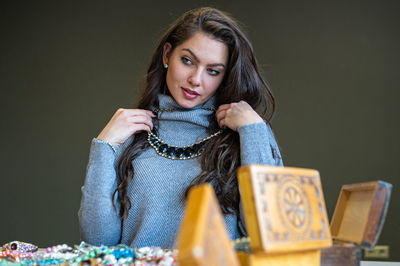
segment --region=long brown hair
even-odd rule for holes
[[[216,93],[216,106],[242,100],[248,102],[255,111],[269,123],[275,109],[275,100],[268,86],[260,74],[251,43],[241,29],[236,21],[225,13],[213,8],[206,7],[188,11],[174,22],[161,39],[153,55],[145,77],[145,85],[136,108],[149,110],[150,108],[159,106],[157,95],[166,88],[166,72],[162,60],[164,43],[169,42],[173,49],[193,36],[196,32],[201,32],[226,44],[229,50],[228,63],[224,78]],[[236,171],[240,164],[240,150],[238,133],[226,128],[220,135],[209,140],[203,147],[207,152],[207,156],[200,156],[199,161],[201,168],[201,173],[195,177],[186,191],[186,195],[191,187],[207,182],[213,185],[223,212],[239,215],[239,192]],[[127,188],[133,177],[134,171],[132,164],[132,160],[136,159],[141,153],[149,147],[146,131],[135,135],[134,140],[123,152],[117,166],[118,186],[112,195],[113,200],[118,191],[122,218],[127,218],[131,204],[127,191]],[[216,132],[219,128],[214,114],[209,117],[210,125],[208,129],[210,134]]]

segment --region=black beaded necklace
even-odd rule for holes
[[[176,146],[170,145],[161,140],[157,135],[152,132],[148,132],[148,137],[147,139],[149,143],[155,150],[158,155],[171,159],[176,160],[182,160],[191,159],[200,156],[202,152],[202,148],[206,141],[222,133],[222,130],[220,130],[215,133],[193,144],[185,146]],[[178,109],[156,109],[152,111],[156,113],[163,112],[172,112]],[[215,111],[215,108],[201,108],[205,110]]]

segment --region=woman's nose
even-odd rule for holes
[[[198,68],[197,68],[193,71],[192,71],[190,75],[188,80],[191,85],[196,86],[200,86],[201,80],[201,70]]]

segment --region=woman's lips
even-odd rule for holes
[[[195,91],[191,90],[187,88],[183,88],[182,86],[182,90],[185,97],[189,99],[194,99],[198,97],[200,95]]]

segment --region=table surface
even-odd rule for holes
[[[400,262],[392,262],[376,261],[361,261],[360,265],[363,266],[400,266]]]

